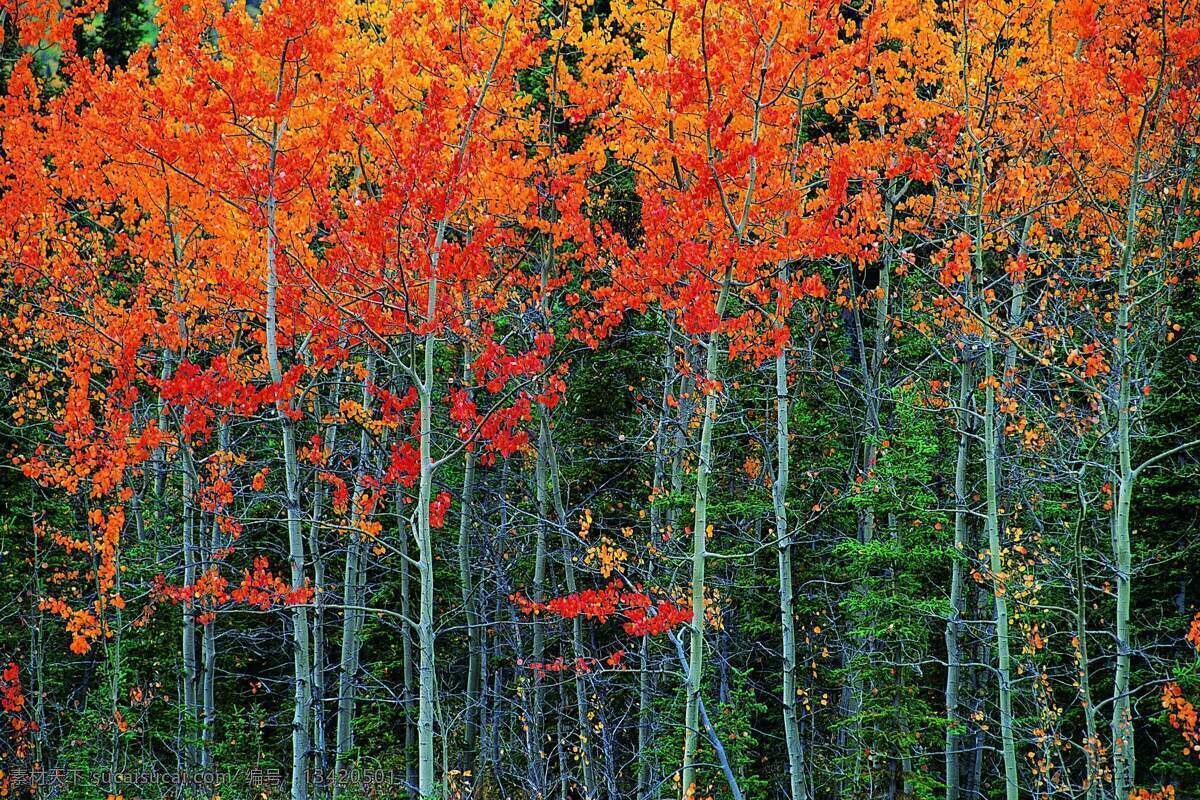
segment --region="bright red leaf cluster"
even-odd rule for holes
[[[691,621],[692,612],[688,606],[668,599],[654,601],[648,593],[623,589],[616,581],[603,588],[582,590],[573,594],[553,598],[545,602],[537,602],[518,592],[509,597],[525,615],[547,614],[566,619],[581,617],[603,623],[614,617],[624,618],[623,629],[630,636],[650,636],[662,634]]]

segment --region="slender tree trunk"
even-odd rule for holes
[[[787,495],[790,478],[790,407],[788,377],[787,349],[790,339],[785,337],[775,360],[776,398],[776,474],[772,492],[779,569],[782,663],[782,689],[783,721],[788,758],[790,800],[808,800],[804,745],[800,729],[796,698],[796,652],[795,607],[792,559],[793,545],[787,510]],[[802,87],[797,96],[796,115],[797,123],[793,142],[794,152],[798,156],[806,136],[804,123],[809,81],[809,67],[806,63]],[[779,278],[786,285],[790,277],[788,263],[784,260]],[[789,177],[795,182],[798,176],[794,166]]]
[[[960,796],[960,737],[964,722],[959,712],[960,677],[962,668],[961,647],[960,641],[964,608],[963,561],[969,551],[969,502],[967,472],[969,462],[972,412],[969,406],[973,395],[972,374],[972,361],[965,353],[960,368],[957,419],[956,425],[958,438],[954,490],[955,494],[954,533],[955,551],[951,575],[950,608],[945,634],[947,653],[947,672],[945,694],[947,718],[947,727],[945,743],[945,800],[958,800]]]
[[[217,657],[216,628],[216,616],[212,613],[203,628],[202,641],[202,661],[203,669],[202,692],[202,739],[201,762],[205,769],[211,768],[213,764],[212,750],[216,721],[215,684],[215,673]],[[214,566],[214,556],[221,547],[220,520],[219,512],[214,512],[203,567],[206,572]],[[218,445],[222,452],[228,452],[230,446],[228,422],[221,422],[218,434]]]
[[[360,434],[355,482],[351,504],[352,511],[343,581],[343,625],[339,671],[339,693],[337,715],[335,772],[340,774],[354,745],[353,724],[356,688],[360,664],[361,630],[366,616],[361,609],[365,606],[365,561],[367,545],[363,528],[366,521],[363,496],[364,490],[363,480],[370,460],[370,436],[365,426]],[[366,418],[370,413],[370,387],[375,377],[375,357],[370,353],[367,358],[366,377],[363,382],[361,397],[362,412]],[[341,783],[334,784],[334,798],[341,796]]]
[[[34,595],[30,598],[33,602],[34,610],[30,632],[30,657],[33,680],[32,690],[34,701],[33,721],[37,726],[34,736],[34,754],[36,763],[45,763],[44,759],[48,732],[46,724],[45,701],[47,691],[44,666],[45,662],[45,613],[38,599],[44,597],[42,570],[42,562],[43,554],[40,547],[41,536],[35,530],[32,537],[33,555],[32,563]],[[30,519],[36,522],[39,518],[38,513],[31,506]]]
[[[681,792],[684,799],[696,793],[696,754],[700,721],[699,716],[704,656],[705,590],[708,527],[707,508],[709,493],[709,481],[712,469],[712,439],[716,420],[718,399],[715,384],[718,379],[719,361],[719,330],[713,330],[709,335],[706,348],[704,417],[702,424],[694,503],[691,602],[692,613],[685,713],[684,749],[681,770]],[[716,308],[718,324],[723,319],[732,277],[732,264],[725,271]]]
[[[427,391],[422,393],[420,416],[421,436],[420,447],[421,471],[417,515],[417,528],[419,595],[418,645],[419,649],[418,684],[418,796],[424,800],[435,796],[434,726],[436,681],[435,669],[434,586],[433,551],[429,506],[431,500],[432,472],[430,453],[431,417],[431,402]],[[427,341],[427,376],[432,377],[432,345]]]
[[[122,609],[114,607],[111,633],[111,637],[102,640],[108,669],[109,715],[114,722],[120,718],[120,688],[123,669],[122,632],[124,628]],[[111,733],[111,747],[109,757],[109,770],[115,776],[109,779],[115,784],[117,779],[115,775],[121,770],[123,765],[121,727],[113,723],[110,727]],[[114,595],[119,596],[122,591],[120,552],[119,548],[114,555],[114,584],[112,588]],[[96,577],[96,589],[99,597],[100,589],[99,569],[94,569],[93,573]],[[95,552],[95,543],[90,529],[87,537]],[[93,563],[98,566],[98,559]]]
[[[782,643],[782,689],[783,723],[787,750],[791,800],[807,800],[803,745],[799,729],[796,698],[797,694],[795,677],[796,661],[795,609],[792,568],[792,546],[786,499],[790,476],[789,405],[788,369],[786,347],[782,346],[775,359],[776,419],[776,474],[772,489],[772,494],[780,587],[780,608]],[[786,266],[782,278],[787,282]]]
[[[607,800],[622,800],[618,778],[618,763],[616,755],[614,737],[616,733],[607,716],[603,696],[598,695],[594,708],[599,728],[600,748],[604,756],[602,767],[603,775],[603,784],[605,788]]]
[[[1087,596],[1082,551],[1082,532],[1085,515],[1081,498],[1081,512],[1076,524],[1074,547],[1074,567],[1076,587],[1076,651],[1080,698],[1083,708],[1086,736],[1084,748],[1086,763],[1086,773],[1084,784],[1087,800],[1095,800],[1099,795],[1103,780],[1101,765],[1098,758],[1100,745],[1096,721],[1096,714],[1092,697],[1090,678],[1090,661],[1088,645],[1086,600]]]
[[[1126,798],[1135,787],[1134,725],[1130,695],[1131,644],[1129,627],[1132,577],[1132,561],[1130,527],[1130,513],[1135,475],[1132,467],[1131,394],[1132,373],[1130,352],[1131,326],[1131,271],[1136,244],[1139,196],[1141,136],[1139,132],[1132,168],[1125,231],[1118,278],[1118,300],[1117,329],[1114,336],[1116,346],[1117,402],[1116,470],[1117,474],[1117,496],[1113,511],[1112,531],[1117,593],[1115,627],[1117,649],[1113,690],[1112,712],[1113,786],[1117,798]]]
[[[202,635],[202,657],[203,677],[202,681],[201,744],[201,765],[206,769],[211,768],[213,764],[212,749],[216,719],[215,690],[215,673],[217,657],[216,632],[216,619],[213,615],[203,626]],[[210,554],[217,549],[218,529],[217,522],[214,518],[211,534],[209,550]]]
[[[157,512],[160,523],[163,517],[167,471],[166,466],[166,445],[159,445],[154,451],[152,459],[153,463],[154,483],[153,489]],[[157,425],[160,430],[167,430],[166,407],[166,402],[160,392],[157,401]],[[170,377],[170,351],[164,347],[161,353],[162,366],[159,375],[160,380],[165,381]]]
[[[416,535],[418,551],[419,605],[418,636],[419,655],[418,678],[418,792],[421,800],[434,797],[436,792],[434,737],[436,681],[434,610],[434,559],[430,513],[434,465],[432,455],[432,390],[434,378],[434,355],[436,340],[432,332],[423,338],[423,363],[419,395],[419,480]],[[436,317],[438,282],[437,273],[438,259],[447,221],[444,217],[436,236],[427,301],[426,318],[432,325]]]
[[[744,800],[744,797],[723,744],[707,713],[705,706],[702,699],[698,703],[698,716],[713,750],[717,765],[721,769],[731,796],[735,800]],[[687,661],[681,640],[671,632],[667,634],[674,645],[679,662],[682,667],[686,668]]]
[[[353,508],[346,552],[346,566],[342,578],[342,645],[341,660],[338,664],[337,693],[337,735],[334,771],[341,772],[354,746],[354,698],[358,689],[359,653],[362,643],[362,623],[366,618],[364,612],[367,541],[360,527],[367,521],[362,508],[362,477],[368,456],[367,448],[371,443],[365,430],[361,435],[359,447],[360,468],[355,478],[354,494],[349,506]],[[334,797],[341,796],[340,784],[334,784]]]
[[[200,715],[197,697],[200,682],[196,648],[196,623],[197,613],[195,600],[188,599],[182,605],[182,643],[184,719],[184,749],[188,764],[196,764],[200,762],[197,744]],[[194,512],[196,485],[196,478],[189,445],[181,441],[180,448],[183,465],[182,525],[183,537],[184,585],[191,588],[196,582],[196,546],[194,524]]]
[[[650,752],[654,746],[653,725],[653,689],[649,664],[649,637],[643,636],[639,645],[637,760],[637,773],[635,793],[637,800],[647,800],[652,796],[650,790],[654,776],[651,767],[651,759]]]
[[[419,653],[418,676],[418,792],[421,799],[435,797],[434,754],[434,707],[435,679],[433,599],[434,585],[432,538],[429,515],[432,481],[429,448],[431,413],[430,401],[426,391],[421,398],[420,423],[421,427],[420,446],[421,473],[418,493],[417,528],[419,603],[418,642]],[[430,354],[427,375],[432,374],[432,348],[428,342],[426,347]]]
[[[419,654],[418,681],[418,793],[422,800],[435,795],[434,728],[436,681],[435,667],[434,588],[434,559],[430,518],[434,464],[432,456],[432,411],[436,334],[431,330],[423,335],[423,365],[417,388],[419,403],[419,481],[416,535],[418,550],[419,604],[418,636]],[[425,324],[436,327],[440,253],[445,239],[450,213],[448,209],[438,223],[430,252],[430,268],[425,315]],[[491,81],[507,42],[508,24],[507,20],[500,34],[498,47],[469,116],[457,149],[459,155],[464,154],[471,137],[476,117],[486,98]],[[450,200],[450,184],[447,183],[446,201]]]
[[[465,720],[464,743],[464,755],[467,760],[466,770],[477,772],[474,756],[478,748],[479,728],[482,713],[480,702],[482,650],[480,622],[474,590],[471,557],[471,533],[472,511],[476,458],[474,450],[469,449],[465,451],[458,542],[458,561],[462,600],[468,628],[468,669],[464,715]],[[462,370],[463,386],[469,386],[471,380],[469,351],[464,347]]]
[[[993,586],[998,668],[1000,719],[1006,794],[1007,800],[1018,800],[1018,781],[1012,700],[1011,669],[1008,595],[1001,542],[998,503],[999,466],[995,400],[998,379],[995,372],[994,355],[994,338],[990,331],[985,331],[985,405],[983,426],[985,462],[986,507],[985,524],[988,538]],[[985,324],[990,324],[986,299],[983,303]]]
[[[547,547],[547,533],[549,514],[549,503],[544,448],[540,443],[535,461],[535,496],[538,512],[533,583],[533,600],[544,603],[545,597]],[[543,677],[536,669],[530,672],[533,685],[529,732],[529,748],[531,783],[535,792],[545,792],[548,771],[544,753],[544,719],[543,704],[545,697]],[[545,663],[545,624],[538,615],[533,619],[532,654],[534,663]]]
[[[404,692],[404,761],[406,773],[406,787],[412,788],[417,785],[417,777],[415,771],[416,728],[414,724],[412,702],[415,693],[414,666],[412,632],[406,624],[403,628],[402,653],[402,676]],[[401,613],[406,620],[412,620],[411,597],[411,579],[409,549],[409,537],[403,512],[403,492],[397,488],[395,500],[396,514],[399,529],[398,536],[400,543],[400,595]]]
[[[310,676],[311,658],[307,606],[297,603],[292,610],[292,632],[294,699],[292,730],[292,755],[291,800],[308,800],[307,772],[311,707],[311,691]],[[303,589],[305,581],[305,548],[301,525],[301,508],[299,492],[299,465],[296,448],[294,424],[291,417],[292,404],[289,398],[277,401],[277,412],[281,429],[285,476],[286,508],[291,589]],[[266,221],[267,253],[266,351],[271,377],[277,385],[283,382],[283,372],[279,356],[277,307],[278,279],[276,268],[276,206],[273,183],[268,193]],[[269,174],[274,175],[279,133],[277,128],[271,154]]]
[[[650,530],[651,539],[662,536],[670,526],[674,517],[663,514],[663,502],[666,491],[668,452],[668,442],[671,438],[671,396],[677,373],[673,327],[668,329],[665,343],[663,383],[659,422],[654,439],[654,467],[651,493]],[[653,688],[649,660],[649,637],[642,637],[639,648],[637,757],[636,798],[646,800],[652,796],[651,787],[656,778],[652,765],[651,753],[654,743],[653,712]]]
[[[564,570],[566,587],[569,594],[575,594],[578,590],[569,534],[567,514],[562,493],[561,479],[552,429],[547,417],[543,415],[540,426],[540,437],[542,444],[539,450],[544,452],[550,480],[550,495],[555,511],[564,553]],[[580,728],[580,757],[584,800],[593,800],[597,797],[593,755],[591,715],[584,682],[577,674],[573,681],[575,692],[575,702]],[[581,617],[577,616],[572,620],[572,659],[582,659],[584,654]]]
[[[325,727],[325,708],[327,700],[325,627],[324,622],[326,581],[325,576],[325,558],[320,539],[325,494],[324,485],[318,476],[314,476],[312,488],[312,518],[309,525],[308,544],[314,567],[314,587],[312,633],[312,684],[313,688],[312,743],[314,763],[321,771],[328,767],[328,749]],[[321,446],[330,454],[335,451],[339,427],[338,422],[328,424]],[[342,368],[338,369],[333,386],[331,404],[333,408],[339,407],[342,381]],[[322,420],[321,398],[318,392],[314,397],[314,418]]]
[[[559,705],[558,712],[555,716],[559,779],[559,800],[569,800],[569,770],[567,766],[567,759],[563,726],[563,719],[565,715],[566,704],[566,688],[564,683],[559,683]]]
[[[859,340],[859,368],[862,376],[865,417],[861,431],[861,462],[858,475],[865,484],[872,480],[883,435],[882,412],[882,372],[891,330],[890,309],[892,260],[894,252],[889,240],[893,232],[895,205],[898,200],[893,194],[893,188],[888,184],[884,189],[886,212],[885,228],[889,238],[883,242],[879,279],[874,306],[873,337],[869,348],[859,312],[855,309],[854,314]],[[873,646],[871,640],[855,634],[851,639],[845,664],[848,671],[846,713],[852,720],[848,727],[855,737],[851,747],[855,753],[855,764],[852,777],[861,775],[865,767],[862,762],[866,751],[861,714],[869,688],[865,684],[855,659]],[[874,539],[877,525],[875,508],[868,503],[859,511],[856,534],[859,545],[869,545]],[[861,579],[854,585],[854,594],[861,596],[867,592],[867,584]],[[845,733],[839,732],[841,742],[845,742]]]
[[[990,568],[992,573],[994,618],[996,636],[1002,757],[1004,766],[1006,800],[1018,800],[1019,790],[1012,699],[1009,611],[1003,552],[1001,542],[998,495],[1001,479],[999,458],[1001,446],[997,422],[996,397],[1001,377],[997,375],[995,360],[996,339],[990,301],[983,291],[978,298],[983,340],[984,376],[983,450],[984,454],[986,506],[984,521],[990,555]],[[972,147],[973,193],[971,223],[973,271],[978,280],[985,280],[984,248],[985,244],[984,217],[984,201],[987,182],[985,171],[985,156],[981,144],[971,128],[967,128]],[[967,80],[966,54],[964,54],[963,81]]]

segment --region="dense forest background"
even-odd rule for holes
[[[1182,798],[1199,796],[1200,593],[1200,295],[1200,26],[1194,1],[829,0],[284,0],[268,3],[0,0],[0,362],[0,447],[0,795],[65,798],[555,798],[559,800],[927,798]]]

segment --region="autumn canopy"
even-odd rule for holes
[[[1200,10],[1193,0],[862,0],[238,0],[0,0],[0,456],[0,796],[78,798],[540,798],[600,800],[1075,799],[1181,798],[1199,793],[1200,597]]]

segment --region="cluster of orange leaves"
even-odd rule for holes
[[[37,732],[37,724],[29,719],[25,712],[26,702],[18,665],[14,662],[9,662],[0,673],[0,711],[7,720],[7,728],[8,732],[5,736],[11,749],[8,754],[12,761],[21,761],[29,755],[30,734]],[[0,768],[0,797],[8,796],[11,790],[10,777],[7,770]]]
[[[548,614],[565,619],[585,618],[603,623],[616,616],[626,619],[622,627],[626,634],[633,636],[659,635],[692,620],[692,612],[687,605],[664,598],[656,602],[639,587],[632,591],[624,589],[615,581],[600,589],[588,589],[542,602],[532,600],[523,594],[515,592],[510,598],[522,613],[530,616]]]
[[[625,649],[616,649],[608,656],[602,659],[581,656],[574,659],[566,659],[561,656],[552,661],[541,662],[518,659],[517,664],[530,670],[540,677],[550,674],[568,672],[575,674],[581,674],[590,672],[597,667],[607,667],[611,669],[621,669],[625,653]]]
[[[273,573],[266,558],[261,556],[254,559],[253,569],[244,570],[241,582],[231,589],[228,581],[215,566],[207,570],[192,584],[180,586],[169,584],[161,574],[155,578],[154,597],[186,606],[203,606],[206,610],[197,617],[197,621],[207,624],[215,619],[215,609],[224,605],[241,604],[264,610],[276,607],[283,607],[307,603],[312,599],[314,591],[307,585],[295,589]]]
[[[1162,705],[1167,710],[1169,723],[1179,731],[1185,742],[1184,753],[1200,755],[1200,715],[1195,707],[1183,694],[1182,688],[1175,682],[1170,682],[1163,688]],[[1193,618],[1186,639],[1200,653],[1200,612]]]

